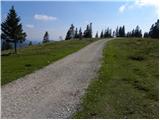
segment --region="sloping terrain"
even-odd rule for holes
[[[100,66],[100,60],[102,56],[102,51],[105,44],[109,39],[102,39],[104,40],[99,40],[91,44],[77,52],[70,55],[52,64],[51,64],[44,68],[35,72],[3,86],[2,87],[2,118],[68,118],[76,111],[77,107],[80,102],[80,98],[83,94],[89,83],[95,76]]]

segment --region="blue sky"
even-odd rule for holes
[[[32,40],[36,40],[41,41],[45,32],[45,31],[49,31],[50,39],[55,40],[62,36],[64,39],[68,29],[73,22],[74,26],[80,28],[81,26],[83,31],[88,23],[93,22],[93,34],[94,36],[97,30],[100,34],[100,30],[110,27],[114,30],[118,26],[125,25],[126,31],[130,31],[138,25],[142,28],[143,32],[148,31],[150,27],[158,18],[158,13],[159,7],[155,1],[158,0],[133,0],[129,2],[125,1],[119,1],[117,2],[113,1],[97,2],[99,1],[86,2],[80,1],[82,2],[71,2],[41,1],[27,1],[29,2],[21,1],[2,1],[1,6],[2,22],[5,19],[8,12],[13,4],[18,14],[21,18],[21,23],[22,21],[24,31],[27,33],[27,39]]]

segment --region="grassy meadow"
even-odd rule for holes
[[[43,67],[72,53],[75,52],[89,44],[95,41],[97,39],[84,39],[82,40],[71,40],[55,42],[42,44],[40,45],[36,45],[25,48],[18,49],[18,53],[16,54],[5,54],[1,56],[1,85],[3,85],[19,78],[34,71],[39,69]],[[3,51],[2,54],[4,53],[8,53],[10,51]]]
[[[130,38],[116,38],[116,39],[108,42],[104,50],[103,55],[104,55],[103,60],[102,66],[98,74],[99,74],[98,78],[92,81],[87,90],[85,95],[82,99],[82,103],[78,111],[74,114],[74,118],[108,118],[112,119],[137,118],[159,118],[159,67],[158,69],[159,63],[159,43],[158,39],[152,39]]]

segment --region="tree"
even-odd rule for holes
[[[83,37],[88,38],[92,38],[92,23],[89,24],[91,25],[87,25],[86,30],[85,29]]]
[[[159,38],[159,18],[155,24],[152,24],[151,28],[150,29],[149,34],[151,37],[152,38]]]
[[[11,43],[15,43],[14,44],[15,53],[17,53],[17,43],[18,41],[22,42],[26,39],[26,35],[27,36],[25,32],[23,32],[22,25],[20,22],[20,16],[19,18],[14,8],[14,6],[12,6],[11,9],[10,9],[6,19],[3,23],[2,21],[1,28],[2,32],[1,37],[2,41],[7,44]]]
[[[79,39],[82,39],[82,31],[80,27],[79,32]]]
[[[92,23],[90,23],[89,30],[89,38],[92,38]]]
[[[104,38],[103,31],[102,29],[100,36],[100,38]]]
[[[125,37],[125,26],[124,25],[119,27],[117,25],[116,32],[116,34],[115,32],[117,38],[118,37]]]
[[[66,40],[67,40],[71,39],[75,37],[74,25],[72,23],[71,26],[68,31],[66,35],[65,41]]]
[[[122,37],[125,37],[125,26],[123,24],[122,31]]]
[[[43,38],[43,43],[49,42],[49,35],[47,31],[46,31]]]
[[[79,38],[78,31],[78,29],[76,27],[75,34],[74,38]]]
[[[107,38],[108,34],[108,29],[105,29],[104,32],[103,37],[106,38]]]
[[[149,33],[147,32],[144,33],[144,38],[148,38],[149,37]]]
[[[109,37],[112,37],[112,29],[109,29]]]
[[[135,29],[134,28],[131,32],[127,32],[127,35],[125,36],[130,37],[142,37],[142,31],[138,25],[137,25]]]
[[[98,38],[98,30],[96,34],[95,37],[96,38]]]
[[[155,24],[155,38],[159,38],[159,18]]]
[[[113,30],[113,35],[111,36],[115,37],[116,36],[116,32],[114,31]]]
[[[89,38],[89,28],[90,30],[89,25],[87,25],[86,30],[84,32],[83,37],[85,38]]]
[[[117,25],[116,32],[116,37],[119,37],[119,29]]]
[[[122,37],[122,33],[123,35],[122,31],[122,27],[120,27],[119,30],[119,37]]]
[[[32,41],[30,41],[28,45],[31,46],[32,46]]]
[[[133,29],[131,33],[131,37],[135,37],[135,30]]]
[[[2,41],[2,45],[1,50],[5,50],[12,49],[12,45],[8,42]]]
[[[126,37],[132,37],[132,32],[127,32]]]
[[[137,24],[135,31],[134,30],[134,35],[132,36],[137,37],[142,37],[142,31],[138,25]]]

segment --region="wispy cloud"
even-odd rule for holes
[[[155,8],[157,14],[159,15],[160,5],[159,0],[136,0],[133,2],[127,2],[127,5],[126,3],[120,6],[119,8],[119,12],[122,13],[125,11],[127,11],[127,10],[135,8],[140,7],[150,6]]]
[[[53,20],[57,20],[57,17],[50,16],[42,14],[35,14],[34,17],[36,20],[47,21]]]
[[[135,5],[142,6],[157,6],[155,7],[159,6],[158,3],[159,0],[136,0],[135,3]]]
[[[27,24],[26,27],[29,28],[34,28],[34,25],[30,24]]]
[[[125,4],[119,7],[119,12],[122,13],[123,13],[127,6],[127,4]]]

